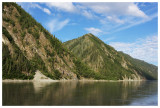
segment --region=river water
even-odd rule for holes
[[[44,105],[56,105],[60,106],[73,105],[91,105],[89,106],[96,105],[118,106],[157,106],[158,104],[158,85],[157,81],[136,81],[114,82],[105,82],[85,81],[66,81],[62,82],[40,82],[42,83],[36,82],[3,82],[2,85],[2,102],[3,106],[7,106],[22,105],[37,105],[35,106]]]

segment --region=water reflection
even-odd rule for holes
[[[88,81],[90,82],[81,81],[83,82],[73,81],[75,82],[68,81],[64,82],[55,82],[49,83],[43,82],[39,83],[35,82],[11,83],[3,83],[2,91],[3,93],[3,105],[157,105],[158,98],[154,97],[158,95],[157,90],[157,82],[155,81],[143,81],[121,82],[94,82]],[[145,103],[144,99],[150,99],[154,101],[151,103]]]

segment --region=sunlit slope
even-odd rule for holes
[[[108,79],[127,79],[125,80],[132,79],[136,80],[143,79],[148,79],[150,80],[157,79],[157,77],[155,77],[157,73],[157,67],[149,64],[145,62],[140,65],[135,66],[136,63],[139,63],[138,60],[136,62],[135,59],[126,57],[126,55],[121,53],[117,51],[112,47],[106,44],[97,37],[90,33],[76,39],[71,40],[64,43],[72,53],[73,53],[78,57],[92,69],[98,73],[99,73],[104,76]],[[147,70],[143,64],[147,64],[146,67],[150,69]],[[132,62],[134,59],[134,63]]]
[[[89,78],[98,79],[102,78],[102,77],[90,69],[83,63],[74,56],[56,37],[52,35],[45,29],[44,29],[42,25],[36,21],[33,17],[23,10],[20,6],[15,3],[4,3],[3,1],[3,11],[2,15],[3,17],[2,30],[3,54],[2,58],[3,60],[2,64],[3,68],[2,75],[3,75],[3,79],[33,79],[34,75],[37,70],[41,71],[43,74],[52,79],[76,79]]]

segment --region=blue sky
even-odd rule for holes
[[[147,3],[145,2],[138,2],[134,3],[130,2],[125,2],[121,3],[117,2],[114,3],[110,2],[102,2],[104,3],[96,2],[90,2],[86,3],[80,2],[48,2],[44,3],[44,2],[39,3],[35,2],[34,3],[28,2],[26,3],[24,2],[18,3],[20,5],[48,30],[48,31],[54,35],[63,42],[76,38],[83,35],[87,33],[91,33],[95,35],[108,44],[114,47],[117,51],[122,51],[132,56],[132,57],[140,59],[152,64],[158,65],[158,3],[154,2]]]

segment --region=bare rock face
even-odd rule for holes
[[[33,81],[52,81],[52,78],[51,80],[48,76],[47,78],[45,75],[43,75],[38,69],[35,73]]]

